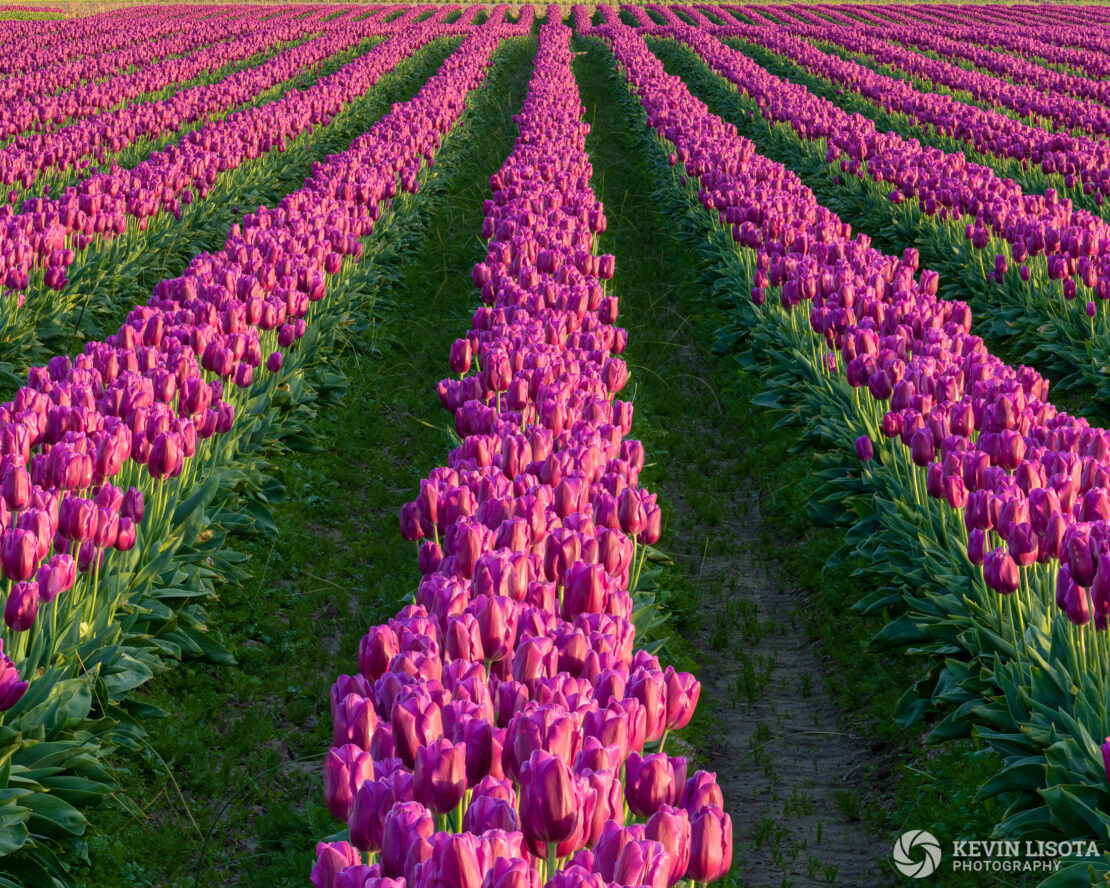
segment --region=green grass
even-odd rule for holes
[[[242,541],[253,577],[240,587],[225,587],[213,612],[241,665],[229,669],[189,663],[151,685],[143,700],[165,708],[170,716],[150,726],[151,753],[124,761],[124,793],[145,812],[142,817],[99,811],[83,886],[303,886],[311,867],[315,842],[339,830],[322,805],[322,759],[331,739],[327,691],[337,675],[357,669],[357,644],[365,629],[393,614],[419,582],[415,549],[399,538],[398,509],[449,450],[448,420],[435,395],[435,383],[444,375],[450,342],[467,329],[475,298],[468,272],[483,250],[478,238],[489,175],[499,167],[517,134],[511,119],[523,100],[536,43],[518,39],[500,50],[506,60],[490,90],[479,93],[469,127],[447,142],[435,162],[448,173],[445,191],[432,196],[428,215],[414,221],[418,248],[406,257],[399,283],[387,296],[393,307],[331,359],[351,380],[342,409],[320,414],[318,452],[295,454],[279,461],[278,474],[289,496],[275,511],[277,533]]]

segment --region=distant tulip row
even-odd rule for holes
[[[15,96],[35,83],[47,95],[80,81],[99,79],[136,64],[143,64],[167,54],[182,53],[199,45],[187,33],[197,23],[235,18],[230,8],[183,5],[167,7],[141,7],[93,16],[73,18],[63,22],[24,21],[4,23],[5,43],[0,48],[0,73],[11,75],[12,84],[2,88],[16,90]]]
[[[156,92],[257,53],[274,41],[300,39],[320,29],[320,17],[336,10],[335,6],[316,14],[296,6],[275,16],[273,7],[257,7],[245,15],[200,19],[169,37],[107,53],[97,59],[99,71],[88,71],[92,76],[81,77],[81,68],[90,69],[93,63],[85,59],[70,60],[0,80],[0,138],[6,139],[30,128],[40,132],[60,122],[87,118],[148,92]],[[105,32],[104,39],[111,40],[111,31]]]
[[[731,824],[713,774],[687,775],[686,761],[665,755],[666,734],[689,723],[701,689],[693,676],[676,672],[634,646],[633,603],[643,553],[660,537],[660,512],[654,498],[637,484],[645,453],[638,442],[623,439],[631,428],[632,406],[615,398],[627,379],[624,331],[614,327],[618,302],[602,285],[614,272],[613,257],[592,251],[606,216],[589,187],[590,167],[567,29],[553,6],[539,34],[539,49],[514,151],[492,181],[482,233],[491,243],[472,275],[483,301],[469,334],[451,347],[450,367],[459,377],[442,381],[438,392],[463,442],[401,511],[401,534],[419,543],[421,582],[413,604],[362,638],[358,674],[341,676],[332,690],[333,744],[325,764],[325,794],[331,812],[348,826],[349,841],[321,843],[312,877],[315,888],[457,888],[671,886],[683,879],[709,883],[731,867]]]
[[[1050,71],[1043,63],[1070,67],[1095,79],[1104,78],[1110,71],[1105,54],[1110,48],[1110,39],[1099,27],[1088,27],[1076,20],[1082,17],[1097,18],[1087,11],[1073,6],[1064,11],[1065,23],[1053,19],[1053,13],[1030,6],[1001,7],[984,15],[983,10],[968,5],[956,19],[943,22],[943,38],[958,44],[972,44],[963,50],[1001,66],[1015,61],[1034,64],[1024,68],[1039,77]],[[792,18],[826,26],[830,20],[870,36],[905,45],[913,45],[915,36],[932,27],[934,35],[939,35],[937,13],[917,10],[910,14],[888,7],[878,16],[863,8],[853,11],[854,17],[843,14],[838,7],[825,7],[817,14],[803,7],[793,5],[784,9],[786,23],[793,24]],[[1018,84],[1022,78],[1006,78]],[[1004,51],[990,52],[983,47]],[[923,25],[923,18],[932,20]],[[940,50],[939,55],[950,55]]]
[[[849,26],[828,25],[774,29],[736,25],[719,31],[746,38],[802,65],[807,70],[847,90],[859,93],[885,110],[908,115],[916,123],[973,146],[978,151],[1026,162],[1048,174],[1061,173],[1068,187],[1081,187],[1086,194],[1110,195],[1110,146],[1100,136],[1110,132],[1110,107],[1072,100],[1070,108],[1067,98],[1048,94],[1035,87],[1019,88],[1005,81],[973,72],[896,47]],[[916,64],[902,60],[898,67],[909,68],[913,74],[1018,111],[1031,119],[1027,124],[999,111],[985,109],[936,92],[920,91],[903,80],[878,74],[865,66],[822,51],[805,40],[826,41],[852,49],[861,49],[884,63],[893,55],[910,57]],[[1037,123],[1040,116],[1053,121],[1060,131],[1043,130]],[[1000,101],[1000,93],[1008,93],[1023,91],[1023,99]],[[1093,135],[1072,135],[1072,128],[1086,131]]]
[[[1049,187],[1043,194],[1025,194],[1014,181],[1002,179],[987,167],[969,162],[964,155],[940,151],[893,132],[881,133],[870,120],[842,109],[799,85],[770,74],[746,55],[727,46],[703,30],[686,25],[652,27],[654,33],[668,35],[691,46],[714,71],[736,86],[769,124],[785,123],[805,148],[824,138],[828,146],[823,161],[839,165],[838,175],[853,177],[843,188],[881,188],[893,205],[912,198],[921,214],[960,229],[947,235],[955,239],[955,246],[973,253],[993,246],[989,281],[1005,282],[1002,298],[1009,299],[1011,289],[1023,294],[1018,307],[1051,327],[1062,343],[1056,359],[1094,384],[1108,348],[1103,323],[1093,321],[1110,297],[1110,229],[1104,220],[1076,209]],[[762,237],[757,224],[750,219],[733,218],[739,239],[747,246],[756,246]],[[1073,305],[1060,308],[1045,290],[1051,286]],[[1034,329],[1011,331],[1027,340],[1037,334]],[[1008,245],[1009,257],[997,251],[1000,240]]]
[[[10,206],[0,208],[0,278],[11,291],[29,287],[32,271],[41,266],[45,286],[60,289],[66,285],[66,270],[94,240],[110,240],[127,231],[130,224],[145,229],[150,219],[166,211],[180,217],[183,205],[205,199],[221,175],[266,152],[283,150],[290,141],[315,127],[327,125],[349,102],[368,91],[387,70],[434,39],[462,31],[457,26],[423,23],[415,27],[399,27],[393,37],[303,90],[293,90],[272,103],[240,111],[188,133],[180,142],[155,152],[130,170],[116,168],[88,177],[56,198],[32,198],[17,212]],[[273,67],[244,73],[245,81],[257,76],[271,79],[283,68],[288,76],[319,50],[310,43],[291,51],[292,69],[287,59],[275,59]],[[357,33],[322,39],[333,50],[359,39]]]
[[[0,181],[27,189],[43,171],[87,167],[91,162],[104,163],[126,146],[146,136],[171,133],[188,124],[245,103],[271,86],[361,40],[368,32],[369,25],[344,23],[344,17],[321,23],[318,18],[337,11],[335,7],[324,7],[309,19],[285,16],[274,22],[260,20],[240,22],[242,34],[192,53],[54,95],[5,102],[0,136],[18,135],[31,126],[36,131],[18,136],[0,150]],[[281,53],[256,67],[249,67],[221,79],[176,90],[171,96],[150,101],[131,101],[147,93],[153,93],[252,57],[277,45],[308,39],[317,53],[305,52],[304,45]]]

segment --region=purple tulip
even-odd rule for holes
[[[314,888],[337,888],[339,875],[346,867],[361,865],[361,856],[356,848],[346,842],[336,842],[332,843],[319,843],[316,849],[317,861],[312,871],[310,878]]]
[[[352,744],[348,744],[338,748],[331,748],[325,760],[325,797],[328,809],[336,819],[346,822],[350,815],[355,793],[365,781],[373,779],[373,761],[367,752]]]
[[[683,789],[686,779],[686,761],[682,758],[670,758],[661,753],[642,756],[632,751],[625,762],[625,790],[628,807],[640,817],[649,817],[662,806],[673,805]]]
[[[667,712],[666,699],[666,681],[662,671],[656,669],[642,671],[632,677],[627,688],[628,696],[640,702],[644,708],[647,720],[645,741],[653,742],[661,738],[666,727]]]
[[[443,737],[430,744],[416,749],[414,773],[414,795],[417,800],[435,813],[444,814],[455,809],[461,800],[467,787],[465,764],[465,744],[453,745]]]
[[[678,673],[669,665],[664,672],[664,680],[666,691],[666,717],[665,726],[666,730],[680,730],[688,725],[695,711],[700,694],[701,686],[695,677],[689,673]]]
[[[583,816],[582,791],[573,773],[564,760],[551,755],[542,749],[535,749],[521,768],[521,785],[519,809],[522,830],[528,839],[543,844],[562,842],[572,837],[581,827]]]
[[[398,755],[408,767],[414,767],[417,750],[434,742],[443,736],[443,731],[440,707],[426,695],[413,694],[401,700],[395,701],[392,707],[390,721]]]
[[[14,631],[20,632],[26,631],[33,626],[38,612],[39,598],[37,583],[17,582],[12,584],[5,604],[4,615],[5,624]]]
[[[658,843],[668,850],[671,864],[667,885],[672,886],[682,879],[689,865],[691,846],[691,832],[690,817],[686,809],[662,806],[651,816],[646,825],[645,837]]]
[[[3,652],[2,640],[0,642],[0,711],[6,711],[12,708],[22,697],[29,685],[27,681],[21,681],[18,669],[8,655]]]
[[[435,833],[435,823],[432,814],[422,805],[416,802],[403,802],[395,805],[385,818],[383,824],[381,844],[381,862],[383,875],[394,878],[403,876],[410,845],[419,839],[430,840]]]
[[[690,861],[685,872],[685,878],[704,883],[718,880],[728,872],[732,863],[732,829],[730,816],[716,806],[707,806],[691,817]]]
[[[714,773],[699,770],[687,780],[682,790],[679,800],[678,805],[688,811],[692,817],[704,807],[709,806],[723,807],[723,797]]]
[[[874,449],[870,437],[866,435],[862,435],[855,440],[855,450],[858,459],[862,461],[869,461],[873,459],[874,455]]]
[[[37,554],[37,540],[34,534],[26,530],[11,529],[4,531],[2,545],[0,545],[0,562],[6,577],[16,582],[27,580],[35,573]]]
[[[541,882],[538,871],[534,867],[524,860],[508,860],[504,858],[498,858],[493,861],[491,866],[485,872],[481,888],[541,888]]]

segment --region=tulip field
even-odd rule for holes
[[[117,3],[97,12],[65,5],[0,5],[0,691],[0,888],[241,885],[347,888],[669,888],[673,886],[1110,885],[1110,7],[1093,4],[508,5]]]

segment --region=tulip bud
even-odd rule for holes
[[[686,759],[678,757],[671,758],[661,753],[642,756],[632,751],[625,762],[625,793],[629,808],[639,816],[649,817],[663,805],[673,806],[683,787],[686,779]]]
[[[645,831],[645,838],[658,842],[669,852],[671,864],[667,885],[672,886],[682,879],[689,865],[691,848],[691,830],[690,817],[686,809],[662,806],[648,820]]]
[[[346,842],[336,842],[332,843],[319,843],[316,848],[317,861],[311,872],[310,880],[315,888],[338,888],[338,882],[339,874],[346,868],[360,865],[362,861],[359,851],[353,846]]]
[[[353,744],[348,744],[338,748],[331,748],[325,760],[325,799],[329,810],[336,819],[346,822],[350,815],[355,793],[364,781],[373,779],[373,762],[369,754]]]
[[[723,807],[723,796],[714,773],[699,770],[687,780],[679,800],[679,806],[687,810],[692,816],[697,814],[703,807],[712,806]]]
[[[3,650],[3,644],[0,640],[0,711],[6,711],[12,708],[22,697],[28,686],[28,682],[20,680],[19,672],[14,663]]]
[[[413,784],[413,791],[415,799],[437,814],[443,814],[456,809],[467,787],[465,764],[465,745],[452,745],[446,738],[440,738],[433,743],[416,750]]]
[[[19,632],[25,631],[31,628],[37,615],[39,600],[37,583],[17,582],[12,584],[5,606],[4,617],[6,625],[14,631]]]
[[[684,878],[704,883],[715,881],[725,875],[732,866],[732,827],[730,817],[719,806],[706,806],[691,818],[691,832],[690,859]]]
[[[383,875],[393,878],[403,876],[409,849],[414,842],[420,840],[430,840],[435,833],[435,822],[432,814],[422,805],[417,802],[403,802],[395,805],[391,811],[387,814],[383,823],[381,847],[381,865]]]
[[[701,686],[695,677],[688,673],[678,673],[669,665],[664,672],[666,692],[666,730],[680,730],[688,724],[694,713],[700,694]]]
[[[560,758],[551,755],[542,749],[535,749],[521,768],[521,786],[519,807],[522,831],[529,840],[544,843],[559,843],[571,837],[581,826],[583,814],[582,791],[568,765]]]
[[[3,534],[3,542],[0,548],[0,563],[7,578],[17,582],[29,579],[35,571],[38,545],[35,535],[30,530],[10,529]]]

